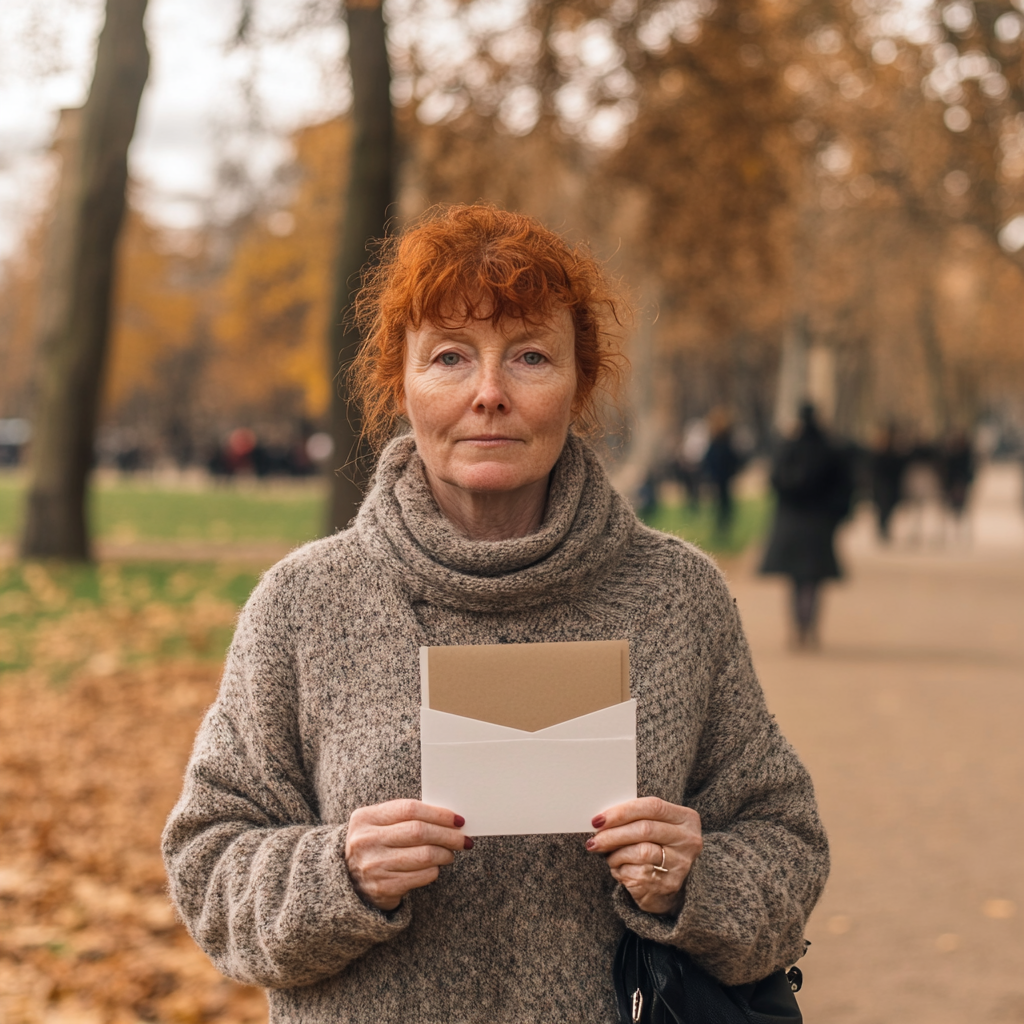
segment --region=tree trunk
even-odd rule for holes
[[[106,20],[98,42],[95,70],[89,96],[81,112],[79,138],[70,148],[50,256],[52,268],[43,292],[28,498],[21,556],[87,560],[90,555],[85,503],[87,483],[93,459],[95,429],[108,340],[116,245],[125,209],[127,151],[134,132],[139,103],[148,74],[149,56],[143,25],[147,0],[107,0]]]
[[[349,59],[353,88],[351,156],[348,187],[335,275],[335,319],[328,336],[329,356],[332,372],[345,369],[355,356],[360,339],[358,332],[350,325],[348,315],[360,282],[360,273],[368,258],[368,242],[384,235],[393,189],[394,132],[390,92],[390,76],[385,29],[380,0],[349,0],[347,11],[349,38]],[[327,517],[328,533],[346,527],[359,509],[367,480],[367,453],[361,442],[358,412],[350,403],[349,390],[342,372],[332,395],[331,428],[338,470],[334,473]]]
[[[658,343],[656,318],[652,313],[661,307],[661,289],[656,278],[648,277],[640,288],[643,304],[635,332],[631,340],[628,404],[630,422],[628,456],[616,469],[613,478],[614,487],[629,496],[637,495],[650,474],[660,466],[673,440],[670,436],[672,418],[670,401],[664,406],[658,399],[667,397],[659,387]]]

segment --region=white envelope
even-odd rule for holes
[[[636,701],[632,699],[532,732],[438,711],[425,705],[421,708],[422,796],[424,802],[448,808],[466,818],[466,832],[473,836],[589,832],[593,816],[612,805],[636,798]]]

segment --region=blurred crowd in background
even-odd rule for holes
[[[923,438],[916,430],[893,423],[880,428],[869,445],[834,434],[829,441],[846,464],[851,483],[851,506],[868,500],[876,509],[878,537],[883,543],[891,540],[890,524],[897,507],[919,508],[926,504],[946,510],[954,527],[963,517],[979,465],[986,461],[1019,462],[1024,477],[1024,438],[990,423],[981,423],[971,432],[959,428],[936,438]],[[202,444],[179,446],[172,458],[167,449],[148,447],[131,428],[109,427],[100,432],[96,452],[96,465],[126,475],[170,475],[183,470],[204,470],[214,482],[233,478],[310,477],[334,469],[332,436],[305,420],[289,424],[271,423],[259,429],[239,425]],[[728,533],[734,518],[736,481],[750,466],[768,467],[783,438],[761,439],[727,407],[715,406],[706,416],[688,419],[677,434],[660,438],[660,449],[667,453],[651,465],[632,495],[640,516],[651,517],[660,505],[680,499],[691,513],[712,506],[716,530]],[[32,434],[28,419],[0,419],[0,467],[15,468],[24,462]],[[767,491],[767,473],[754,485]]]
[[[852,484],[851,504],[869,499],[877,510],[878,536],[884,542],[891,540],[890,523],[898,505],[914,507],[926,502],[941,505],[956,522],[963,517],[979,462],[988,459],[1012,461],[1024,458],[1024,445],[1018,437],[981,424],[973,433],[958,429],[938,438],[924,439],[913,431],[891,424],[879,430],[873,444],[865,445],[837,436],[832,438],[833,447],[846,463]],[[663,499],[663,484],[670,482],[682,487],[687,505],[694,510],[706,502],[714,505],[717,528],[727,530],[733,519],[735,480],[752,461],[772,453],[758,448],[750,431],[735,427],[731,413],[718,407],[706,417],[688,421],[668,456],[652,467],[638,490],[637,503],[641,514],[651,515]]]

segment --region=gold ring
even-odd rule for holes
[[[668,873],[669,869],[665,867],[666,853],[664,846],[662,846],[661,849],[662,857],[660,866],[652,866],[652,871],[663,873]]]

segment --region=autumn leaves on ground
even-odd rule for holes
[[[0,1018],[7,1024],[35,1024],[42,1021],[109,1022],[148,1020],[191,1022],[226,1020],[239,1023],[266,1019],[263,993],[223,980],[191,941],[169,907],[157,844],[164,819],[177,796],[182,768],[201,713],[215,695],[217,665],[180,663],[100,676],[84,672],[66,687],[56,687],[37,675],[7,682],[0,690],[0,832],[3,836],[0,889]]]
[[[242,595],[255,579],[255,573],[212,566],[104,566],[97,569],[61,570],[40,566],[0,567],[0,638],[0,767],[0,1019],[6,1024],[144,1021],[264,1020],[263,994],[223,981],[177,923],[165,895],[165,879],[158,852],[160,830],[178,792],[182,770],[200,717],[215,694],[220,659]]]

